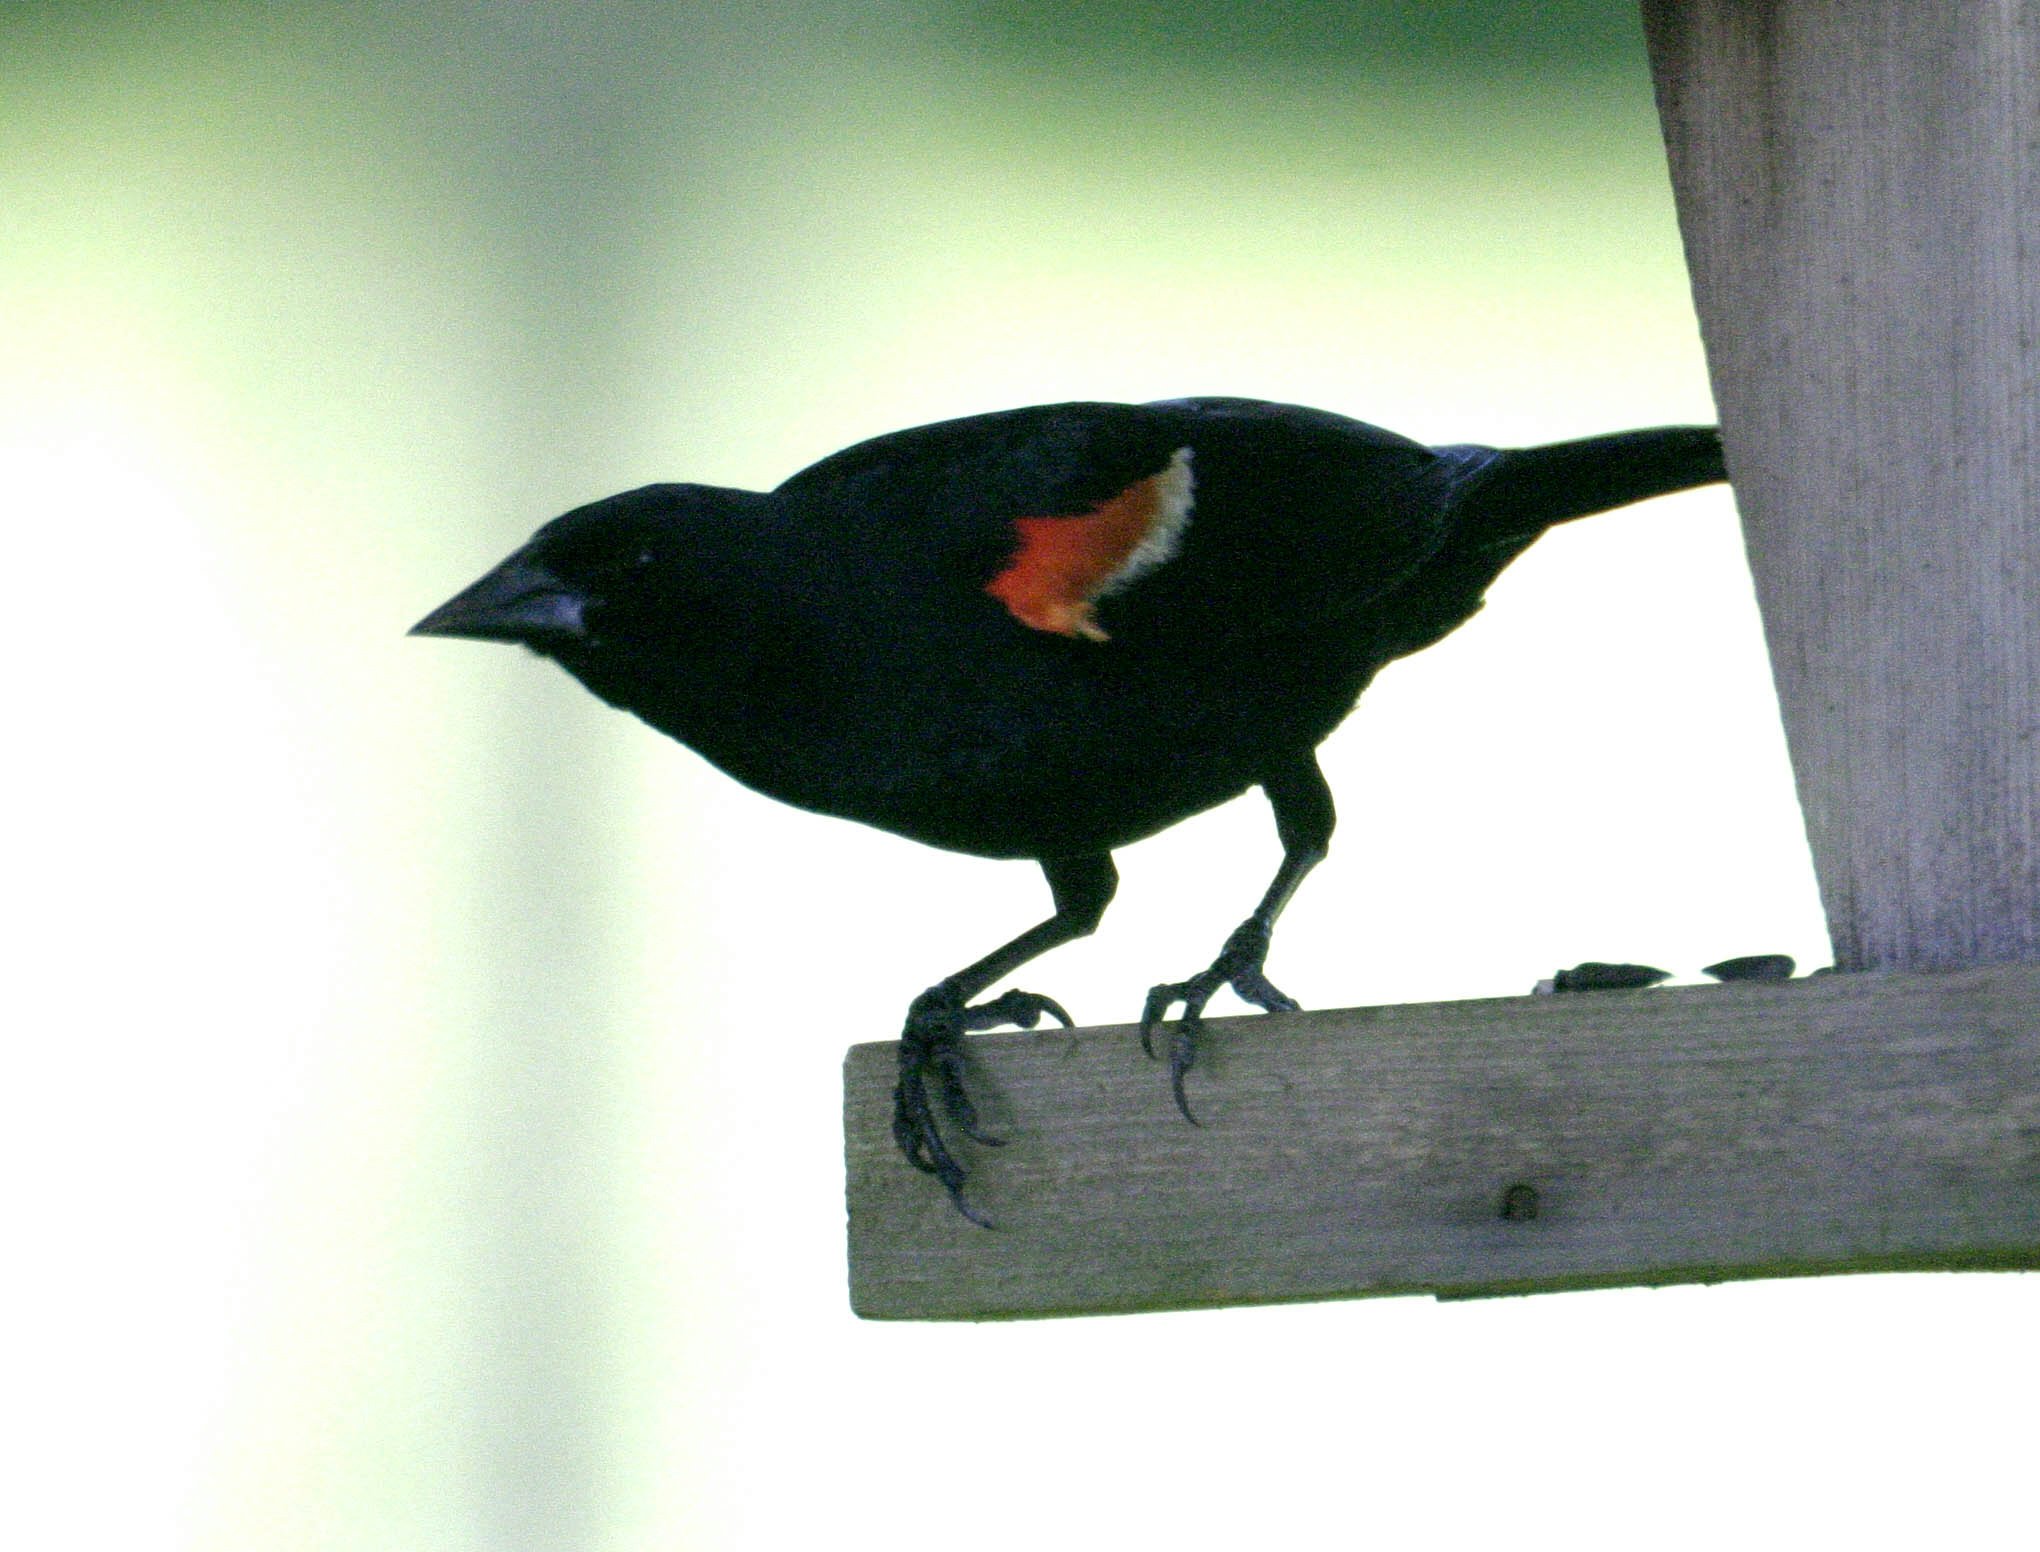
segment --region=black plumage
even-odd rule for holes
[[[553,658],[596,694],[689,745],[742,782],[773,797],[957,851],[1039,861],[1055,896],[1054,916],[914,999],[904,1030],[894,1131],[910,1161],[936,1175],[965,1214],[963,1166],[942,1122],[984,1142],[962,1082],[960,1039],[967,1030],[1067,1016],[1052,1000],[1025,991],[974,1001],[1029,958],[1094,928],[1117,882],[1111,852],[1259,784],[1272,803],[1284,859],[1264,898],[1206,971],[1148,994],[1143,1041],[1181,1004],[1170,1030],[1171,1081],[1180,1106],[1204,1003],[1224,984],[1263,1009],[1294,1007],[1261,970],[1277,914],[1329,844],[1334,808],[1313,753],[1382,665],[1434,642],[1470,616],[1497,574],[1551,524],[1726,477],[1712,428],[1642,430],[1524,450],[1431,446],[1323,411],[1243,399],[1197,398],[1143,405],[1071,403],[982,415],[877,437],[820,461],[767,494],[689,485],[654,485],[573,510],[415,628],[418,633],[517,641]]]

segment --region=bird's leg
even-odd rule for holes
[[[1139,1031],[1144,1051],[1154,1057],[1153,1035],[1175,1003],[1183,1004],[1183,1016],[1170,1028],[1170,1089],[1184,1117],[1197,1124],[1185,1097],[1184,1079],[1194,1062],[1204,1006],[1221,987],[1229,985],[1243,999],[1266,1011],[1291,1011],[1300,1005],[1269,982],[1263,968],[1276,920],[1308,872],[1326,856],[1336,817],[1331,794],[1311,752],[1266,772],[1261,783],[1273,810],[1284,855],[1275,877],[1251,916],[1231,934],[1210,967],[1185,981],[1156,985],[1148,994]]]
[[[941,1131],[931,1087],[948,1122],[974,1142],[997,1147],[1002,1140],[983,1134],[965,1086],[962,1038],[967,1032],[1009,1024],[1031,1029],[1046,1015],[1070,1027],[1072,1019],[1053,998],[1014,989],[975,1005],[970,1000],[1038,954],[1094,931],[1117,887],[1117,872],[1108,853],[1042,860],[1055,905],[1054,916],[921,993],[910,1006],[901,1038],[893,1120],[894,1139],[911,1165],[938,1178],[958,1211],[975,1224],[991,1226],[961,1195],[967,1173]]]

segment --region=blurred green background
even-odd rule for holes
[[[1437,1307],[1416,1301],[963,1329],[861,1326],[843,1295],[837,1065],[847,1043],[890,1037],[911,994],[1043,913],[1033,870],[950,857],[765,803],[517,653],[402,638],[407,624],[563,508],[655,478],[763,485],[862,435],[1040,399],[1246,393],[1318,403],[1430,439],[1519,442],[1711,415],[1634,11],[1626,3],[1261,3],[370,4],[0,5],[0,441],[11,565],[15,1064],[0,1143],[17,1186],[11,1386],[38,1434],[9,1504],[20,1546],[358,1549],[1319,1543],[1456,1544],[1562,1523],[1569,1545],[1630,1544],[1645,1521],[1718,1541],[1755,1512],[1834,1537],[1910,1524],[1882,1491],[1892,1469],[2011,1480],[2016,1437],[1967,1426],[1981,1374],[2003,1375],[2013,1280],[1894,1279]],[[1587,956],[1694,967],[1747,951],[1826,952],[1730,504],[1714,491],[1556,533],[1509,573],[1479,622],[1383,679],[1325,753],[1344,817],[1338,849],[1284,921],[1275,976],[1316,1006],[1507,993]],[[1148,984],[1203,963],[1273,867],[1266,812],[1251,798],[1133,850],[1107,927],[1032,976],[1089,1022],[1125,1021]],[[1918,1521],[1958,1537],[1977,1494]],[[1931,1439],[1889,1427],[1895,1403],[1935,1420]]]

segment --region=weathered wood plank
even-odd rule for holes
[[[1912,969],[2040,958],[2040,0],[1644,0],[1643,11],[1694,290],[1817,871],[1840,967]]]
[[[1010,1144],[976,1153],[972,1196],[999,1226],[980,1231],[953,1214],[938,1186],[904,1166],[887,1132],[895,1046],[856,1046],[845,1065],[851,1293],[865,1317],[959,1319],[1157,1309],[1404,1292],[1452,1295],[1890,1268],[2040,1267],[2040,966],[2000,966],[1934,974],[1829,976],[1794,982],[1358,1009],[1217,1022],[1191,1085],[1204,1127],[1184,1124],[1130,1028],[975,1037],[974,1080]]]

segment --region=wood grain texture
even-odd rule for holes
[[[1923,968],[2040,958],[2040,205],[2040,0],[1645,0],[1642,7],[1700,320],[1837,963],[1844,968]]]
[[[1190,1085],[1205,1126],[1193,1129],[1173,1112],[1162,1067],[1145,1060],[1129,1027],[972,1038],[974,1082],[1009,1145],[975,1152],[971,1195],[998,1227],[975,1229],[894,1151],[888,1125],[896,1046],[855,1046],[845,1065],[851,1300],[860,1315],[882,1318],[966,1319],[1160,1309],[1405,1292],[1453,1295],[1875,1269],[2040,1266],[2040,966],[1997,966],[1937,974],[1828,976],[1793,982],[1371,1008],[1218,1021]]]

